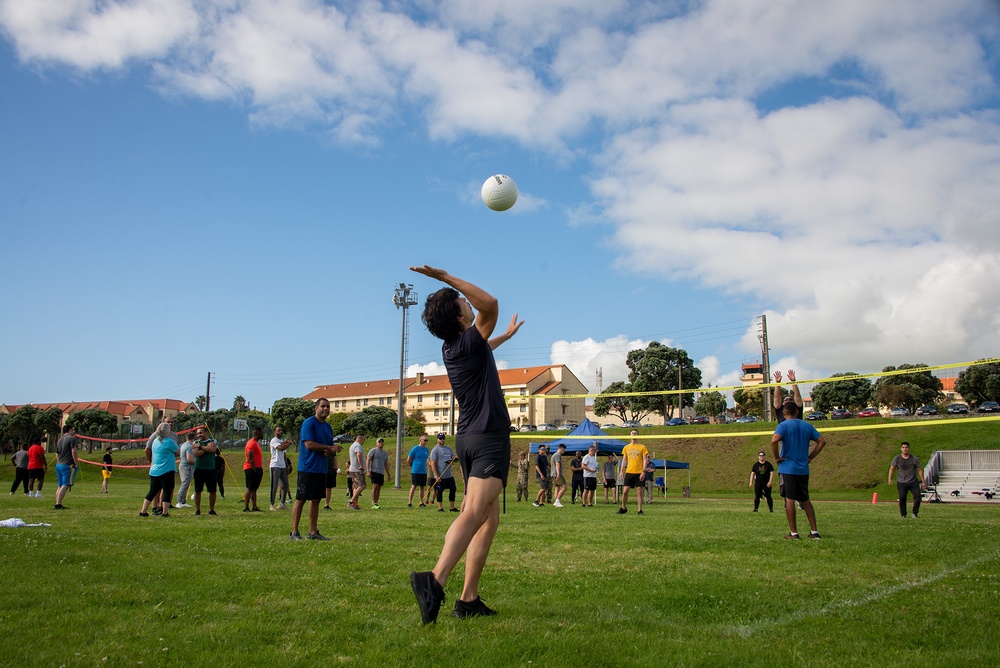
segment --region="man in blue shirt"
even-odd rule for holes
[[[813,539],[819,539],[814,510],[808,495],[809,462],[816,457],[826,444],[825,440],[811,424],[798,419],[798,408],[793,402],[787,402],[783,407],[784,420],[780,422],[772,438],[772,449],[774,457],[778,464],[780,491],[785,503],[785,509],[790,531],[786,539],[799,539],[796,522],[796,502],[800,503],[807,516],[811,529],[809,537]],[[817,443],[811,453],[809,448],[813,440]]]
[[[412,482],[409,494],[407,507],[412,509],[412,502],[414,493],[417,487],[420,487],[420,501],[419,506],[424,507],[423,499],[424,495],[424,491],[427,484],[427,464],[429,453],[427,446],[428,436],[424,434],[419,437],[418,445],[414,446],[409,452],[407,459],[407,463],[411,466],[411,478]]]
[[[318,518],[320,501],[325,498],[328,465],[327,458],[342,450],[341,446],[333,444],[333,435],[331,426],[326,422],[330,412],[330,405],[328,399],[322,398],[315,403],[315,415],[305,420],[302,425],[300,433],[296,498],[292,510],[292,530],[290,536],[291,540],[303,540],[299,530],[299,524],[305,500],[310,502],[309,515],[310,528],[307,538],[313,540],[330,540],[318,532]]]

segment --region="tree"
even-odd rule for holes
[[[422,410],[416,409],[404,418],[404,436],[418,436],[425,433],[426,429],[426,420]]]
[[[13,439],[17,445],[28,443],[33,436],[40,436],[44,434],[55,435],[59,433],[62,416],[61,409],[53,408],[43,410],[29,404],[21,406],[10,415],[7,421],[7,432],[9,437]]]
[[[4,413],[0,413],[0,452],[6,452],[11,451],[14,446],[11,442],[11,438],[8,432],[9,414]]]
[[[638,421],[650,414],[652,410],[642,410],[636,406],[636,396],[619,396],[623,393],[633,392],[631,385],[621,381],[616,381],[611,384],[594,399],[594,411],[596,415],[601,416],[613,415],[620,418],[623,422],[633,420]]]
[[[964,371],[960,372],[956,380],[955,389],[969,404],[977,405],[984,401],[1000,401],[1000,363],[987,363],[970,367]]]
[[[727,403],[725,397],[718,391],[703,392],[694,403],[695,412],[699,415],[714,416],[725,411],[727,407]]]
[[[384,436],[394,434],[396,429],[397,419],[397,412],[385,406],[368,406],[358,413],[354,413],[344,420],[342,427],[345,433],[354,434],[362,434],[374,436]]]
[[[237,414],[233,419],[239,418],[247,420],[250,431],[256,428],[261,428],[266,432],[270,431],[272,427],[271,420],[271,416],[261,411],[255,410],[246,410]],[[232,420],[230,423],[230,429],[232,429]]]
[[[118,421],[110,412],[100,409],[85,409],[73,414],[66,420],[66,424],[71,427],[82,436],[100,436],[117,433]]]
[[[304,421],[315,414],[315,405],[313,401],[292,397],[294,398],[283,398],[275,401],[271,409],[271,422],[274,427],[281,426],[286,438],[298,442],[301,426]]]
[[[245,398],[241,395],[237,395],[234,400],[232,410],[235,413],[239,413],[249,411],[250,409],[249,405]]]
[[[763,407],[764,395],[763,388],[755,387],[752,386],[735,390],[733,396],[737,412],[743,416],[752,415],[762,419],[763,416]]]
[[[839,407],[851,410],[859,410],[870,404],[873,392],[873,386],[870,380],[866,378],[850,378],[852,379],[817,383],[813,388],[811,394],[814,406],[817,410],[826,411]],[[830,378],[857,376],[855,372],[843,372],[833,374]]]
[[[207,406],[208,402],[206,395],[200,395],[195,398],[194,402],[196,406],[199,411],[204,411]]]
[[[922,405],[935,403],[943,397],[941,390],[943,386],[940,379],[932,375],[929,369],[912,373],[878,377],[874,385],[874,394],[877,404],[889,407],[900,406],[906,407],[912,414]],[[883,372],[912,369],[917,370],[928,368],[926,364],[902,364],[898,367],[890,366],[883,368]]]
[[[653,340],[646,349],[630,351],[627,356],[626,363],[630,370],[629,381],[634,392],[660,392],[670,390],[690,389],[694,390],[700,388],[702,383],[701,372],[684,350],[666,346]],[[675,408],[694,405],[694,394],[661,394],[633,397],[633,403],[645,411],[658,413],[666,419],[673,417]]]

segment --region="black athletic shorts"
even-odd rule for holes
[[[624,476],[624,486],[632,488],[638,488],[643,486],[643,482],[640,478],[641,474],[626,473]]]
[[[332,471],[328,471],[325,475],[325,484],[326,488],[336,488],[337,474],[336,470]]]
[[[427,483],[427,474],[425,473],[422,474],[418,473],[411,473],[412,486],[419,487],[425,487]]]
[[[263,469],[261,468],[244,469],[245,477],[245,485],[247,490],[252,491],[258,490],[262,481],[263,475]]]
[[[585,477],[583,483],[584,481],[584,490],[597,490],[597,477]]]
[[[808,483],[809,479],[809,475],[779,474],[780,490],[780,495],[785,498],[803,502],[809,500]]]
[[[207,486],[207,491],[211,494],[216,493],[217,489],[217,476],[215,468],[211,469],[195,469],[194,473],[195,493],[201,493]]]
[[[28,469],[28,480],[37,480],[44,481],[45,477],[45,469]]]
[[[612,489],[616,487],[616,480],[613,478],[604,478],[604,487],[607,489]]]
[[[313,472],[299,471],[297,481],[296,500],[303,501],[308,501],[319,500],[325,498],[326,488],[326,474]]]
[[[384,473],[379,473],[371,472],[370,477],[372,485],[384,485]]]
[[[540,489],[544,490],[548,490],[548,479],[546,478],[538,478],[536,475],[536,479],[540,487]]]
[[[467,482],[469,477],[488,479],[493,477],[500,478],[504,487],[507,483],[507,478],[510,467],[510,458],[511,448],[509,427],[494,432],[463,435],[459,434],[456,438],[456,455],[462,469],[463,476]]]

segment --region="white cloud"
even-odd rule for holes
[[[597,371],[601,369],[604,389],[614,381],[627,381],[629,370],[625,363],[628,351],[645,348],[649,342],[638,339],[629,339],[624,334],[600,341],[590,338],[580,341],[570,341],[562,340],[554,342],[550,348],[550,364],[564,364],[570,368],[577,377],[592,392],[597,391],[596,382]]]
[[[422,373],[427,376],[447,375],[446,369],[442,363],[435,362],[431,362],[426,364],[412,364],[406,367],[405,378],[415,378],[417,373]]]

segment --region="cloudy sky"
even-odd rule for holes
[[[759,315],[766,315],[772,363],[808,379],[908,362],[946,364],[997,355],[1000,321],[1000,3],[983,0],[821,3],[766,0],[627,2],[614,0],[342,2],[311,0],[0,0],[0,228],[3,240],[4,325],[0,331],[0,403],[197,396],[213,371],[213,404],[227,406],[238,393],[265,411],[277,397],[305,395],[316,384],[397,377],[402,317],[390,300],[399,282],[413,283],[420,300],[438,287],[406,267],[427,262],[478,283],[500,298],[503,323],[517,310],[527,324],[496,356],[506,367],[565,363],[591,388],[625,377],[624,354],[654,339],[687,349],[711,384],[734,384],[743,362],[760,359]],[[494,172],[515,178],[522,198],[508,213],[492,213],[479,202],[479,186]],[[440,349],[413,309],[408,364],[411,370],[439,371]]]

